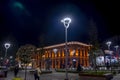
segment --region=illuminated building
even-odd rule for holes
[[[46,65],[50,64],[50,67],[53,68],[64,68],[65,62],[65,43],[61,43],[63,44],[59,44],[48,46],[43,48],[44,52],[44,55],[40,56],[40,50],[42,49],[38,48],[37,47],[36,53],[35,51],[36,55],[35,54],[33,55],[34,59],[34,62],[37,62],[33,64],[36,65],[41,65],[41,68],[45,68],[46,66]],[[81,65],[86,67],[89,66],[89,57],[88,52],[90,49],[90,45],[79,42],[74,41],[72,42],[68,42],[67,44],[68,48],[67,52],[68,50],[68,67],[72,67],[71,66],[75,68],[76,68],[79,62]],[[55,54],[54,49],[58,49],[57,50]]]

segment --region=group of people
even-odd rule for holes
[[[39,66],[35,67],[34,75],[34,79],[36,80],[40,80],[41,71]],[[17,65],[15,65],[14,68],[14,77],[17,77],[18,75],[19,70],[19,66]],[[5,66],[4,72],[4,76],[7,77],[8,72],[8,68],[6,67]]]
[[[17,64],[14,68],[14,75],[16,78],[19,71],[19,66]],[[8,71],[8,67],[6,65],[3,70],[4,74],[4,77],[7,77]]]
[[[40,71],[40,66],[36,66],[35,68],[34,75],[34,79],[36,80],[40,80],[41,70]],[[15,66],[14,69],[14,76],[17,77],[19,70],[19,66]]]
[[[40,80],[41,70],[40,71],[40,66],[36,66],[34,73],[34,76],[35,80]],[[19,71],[19,66],[15,66],[14,71],[14,75],[16,78]]]

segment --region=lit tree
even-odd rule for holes
[[[21,62],[26,64],[27,63],[31,62],[32,57],[34,50],[35,52],[36,47],[32,45],[28,44],[25,45],[20,47],[17,52],[16,55],[20,60]],[[24,59],[25,55],[27,58]]]
[[[36,49],[36,47],[32,45],[28,44],[25,45],[20,47],[17,52],[16,55],[21,62],[22,63],[24,63],[25,67],[25,80],[26,80],[26,74],[27,68],[27,64],[31,62],[32,57],[33,53]]]

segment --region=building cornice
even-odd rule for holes
[[[77,45],[89,47],[92,45],[90,45],[76,41],[70,41],[72,42],[67,42],[67,45]],[[59,47],[65,46],[65,43],[60,43],[62,44],[57,44],[49,46],[44,47],[43,49],[47,49]],[[37,50],[40,50],[42,48],[37,48]]]

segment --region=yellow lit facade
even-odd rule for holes
[[[44,53],[45,51],[44,56],[43,54],[41,58],[40,55],[40,48],[37,48],[36,52],[34,53],[38,53],[37,54],[33,56],[35,58],[34,65],[41,65],[41,68],[45,68],[46,66],[47,63],[48,65],[47,61],[49,61],[50,67],[53,68],[57,68],[57,69],[61,68],[65,68],[65,57],[66,59],[65,52],[65,43],[61,43],[63,44],[58,44],[50,46],[44,47]],[[72,41],[74,42],[69,42],[67,43],[68,51],[67,49],[68,53],[68,67],[70,67],[74,65],[74,68],[76,68],[79,62],[82,66],[88,67],[86,66],[89,66],[89,59],[88,52],[90,49],[90,45],[85,44],[80,42],[76,42]],[[52,50],[57,49],[57,52],[56,53]]]

